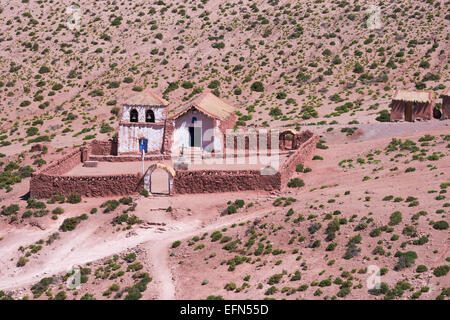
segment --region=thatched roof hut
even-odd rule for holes
[[[430,120],[433,116],[433,110],[435,103],[434,101],[435,95],[433,91],[424,91],[402,90],[397,90],[392,99],[391,115],[390,116],[391,121],[408,121],[412,122],[416,120]]]

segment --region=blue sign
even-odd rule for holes
[[[143,150],[146,154],[147,153],[148,141],[149,140],[144,139],[140,139],[139,142],[139,151],[141,154]]]

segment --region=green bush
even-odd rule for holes
[[[263,92],[264,90],[264,85],[259,81],[255,81],[257,82],[253,82],[250,88],[252,91],[259,92]]]
[[[214,242],[220,240],[221,236],[222,238],[222,233],[220,231],[216,231],[212,233],[210,237],[211,237],[212,240],[210,241]]]
[[[237,208],[243,208],[245,203],[244,200],[236,200],[234,203]]]
[[[433,224],[433,228],[437,230],[444,230],[448,229],[449,225],[446,221],[442,220],[440,221],[438,221]]]
[[[433,274],[437,277],[441,277],[447,275],[447,274],[450,270],[450,266],[448,265],[443,265],[435,268]]]
[[[104,211],[104,213],[107,213],[115,210],[120,204],[120,202],[116,200],[109,200],[101,204],[100,208],[105,208]]]
[[[398,225],[402,220],[402,215],[400,211],[396,211],[391,214],[390,219],[389,225],[392,226]]]
[[[226,208],[228,209],[226,210],[228,214],[233,214],[237,212],[237,209],[235,205],[230,205]]]
[[[429,269],[424,265],[419,265],[418,267],[417,265],[416,272],[421,273],[425,272]]]
[[[72,204],[80,203],[81,201],[81,195],[77,193],[71,193],[67,199],[67,203],[68,202]]]
[[[398,263],[394,266],[394,270],[398,271],[406,268],[409,267],[414,264],[415,260],[418,257],[416,252],[412,251],[410,251],[403,253],[399,251],[394,256],[399,258]]]
[[[389,110],[380,110],[382,111],[378,112],[379,116],[375,118],[376,121],[383,122],[390,122],[390,114]]]
[[[294,178],[290,180],[287,185],[290,188],[299,188],[304,186],[305,184],[303,180],[298,178]]]
[[[224,287],[224,289],[228,291],[232,291],[236,289],[237,286],[236,285],[234,282],[230,282],[232,283],[227,283]]]
[[[181,246],[181,241],[177,240],[178,241],[174,241],[172,244],[172,248],[175,248],[179,246],[180,244]]]
[[[132,252],[128,254],[123,257],[123,258],[127,263],[131,263],[135,261],[136,259],[136,253]]]
[[[70,218],[66,218],[61,225],[59,229],[64,232],[74,230],[77,226],[82,220],[85,220],[89,217],[85,214],[84,214],[77,217]]]
[[[13,214],[17,214],[17,213],[19,210],[19,206],[15,204],[13,204],[7,207],[3,207],[2,214],[6,216],[12,215]]]
[[[33,294],[34,298],[39,298],[48,288],[53,281],[53,279],[52,277],[48,277],[42,279],[36,284],[31,287],[31,290]]]

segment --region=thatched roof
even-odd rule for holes
[[[229,116],[236,111],[236,108],[230,105],[212,93],[210,92],[206,92],[195,98],[186,104],[181,106],[174,110],[174,112],[171,118],[176,119],[181,115],[188,111],[192,108],[198,109],[200,111],[213,118],[223,120]]]
[[[144,90],[128,99],[124,104],[126,105],[147,106],[166,106],[170,103],[164,99],[153,92],[150,89],[146,88]]]
[[[431,102],[434,98],[434,92],[432,91],[423,91],[401,90],[397,90],[394,95],[392,99],[395,100],[399,101],[412,102],[417,102],[422,103]]]

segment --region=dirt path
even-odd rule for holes
[[[152,276],[157,282],[160,289],[159,294],[159,300],[175,300],[175,288],[174,279],[171,272],[168,261],[169,243],[166,241],[163,242],[157,241],[152,243],[149,247],[149,251],[153,268],[152,272]]]
[[[2,274],[0,281],[0,290],[4,290],[21,288],[34,283],[44,277],[60,273],[68,270],[75,265],[80,265],[122,252],[139,244],[149,251],[151,262],[154,268],[152,277],[158,284],[160,291],[159,299],[175,299],[176,285],[169,264],[169,253],[171,244],[175,241],[189,238],[204,232],[209,232],[229,225],[233,223],[238,223],[261,216],[270,212],[273,208],[265,208],[245,215],[235,215],[211,218],[212,223],[206,223],[193,216],[178,222],[172,222],[165,227],[165,231],[154,229],[138,229],[135,236],[126,238],[125,234],[108,241],[92,241],[93,228],[89,228],[68,243],[65,243],[58,253],[42,258],[29,269],[18,272],[16,268],[10,274]],[[10,258],[2,255],[0,259],[6,259]]]

